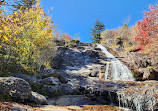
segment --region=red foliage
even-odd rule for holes
[[[63,33],[62,38],[66,41],[70,41],[71,40],[71,36],[69,34],[65,33]]]
[[[137,23],[138,27],[138,31],[135,37],[135,40],[139,42],[139,48],[140,48],[145,51],[147,49],[157,50],[158,38],[158,6],[155,7],[151,6],[150,7],[150,11],[144,13],[145,15],[145,16],[142,21],[138,21]]]

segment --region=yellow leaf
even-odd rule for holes
[[[16,11],[13,13],[17,16],[18,16],[18,12]]]
[[[2,14],[2,11],[0,9],[0,14]]]

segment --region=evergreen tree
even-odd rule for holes
[[[100,42],[101,38],[101,31],[103,31],[105,26],[104,25],[103,23],[98,20],[100,19],[97,19],[94,25],[94,28],[91,30],[91,32],[92,30],[91,35],[94,37],[90,39],[93,39],[93,43],[95,44]]]

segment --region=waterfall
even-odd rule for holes
[[[114,80],[119,81],[117,80],[124,81],[134,81],[134,78],[132,73],[128,68],[128,67],[123,64],[116,58],[110,53],[109,53],[105,47],[99,44],[96,46],[101,49],[103,53],[105,53],[107,57],[109,60],[109,61],[106,66],[105,76],[105,80],[112,80],[116,81]]]

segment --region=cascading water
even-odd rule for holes
[[[158,82],[154,83],[155,82],[144,83],[135,82],[133,83],[138,83],[141,85],[139,86],[134,86],[134,85],[128,88],[122,88],[115,93],[117,93],[117,97],[119,106],[125,107],[138,111],[154,111],[154,107],[152,107],[158,104],[158,96],[157,98],[158,92]],[[112,80],[117,82],[117,80],[124,81],[133,81],[135,80],[131,72],[127,67],[128,66],[123,65],[120,61],[111,54],[108,52],[106,48],[99,44],[96,46],[101,49],[103,53],[105,53],[109,61],[108,63],[107,61],[105,75],[105,80]],[[111,95],[109,95],[110,97],[111,99]]]
[[[120,61],[107,51],[107,49],[103,46],[99,44],[96,46],[101,49],[103,53],[105,53],[107,57],[109,60],[109,61],[106,66],[105,76],[105,80],[109,80],[108,76],[110,75],[110,79],[116,81],[114,80],[127,81],[134,81],[134,78],[132,72],[129,70],[127,66],[123,65]]]

